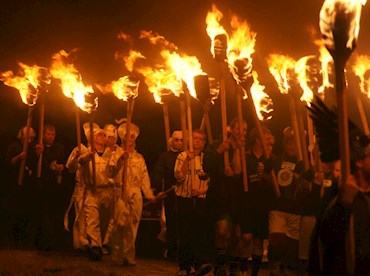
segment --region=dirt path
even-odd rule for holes
[[[90,276],[101,275],[116,275],[143,276],[147,275],[153,276],[176,275],[177,269],[177,265],[164,260],[152,259],[137,259],[137,263],[136,267],[127,267],[115,265],[111,260],[109,256],[104,256],[102,261],[96,262],[92,261],[85,257],[72,252],[42,252],[36,251],[0,249],[0,275],[86,275]]]

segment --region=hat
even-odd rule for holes
[[[127,123],[125,122],[118,127],[118,134],[121,140],[123,140],[125,138],[127,127]],[[130,135],[134,135],[134,139],[136,139],[138,137],[139,133],[139,127],[135,125],[135,124],[131,122],[130,125]],[[123,122],[122,121],[122,120],[119,121]]]
[[[25,126],[23,127],[18,131],[17,137],[20,141],[21,140],[25,137],[26,133],[26,131],[27,127]],[[34,130],[31,126],[29,129],[29,142],[30,142],[34,139],[36,135]]]
[[[90,124],[91,123],[87,122],[83,124],[83,127],[86,138],[89,142],[90,138]],[[104,130],[100,128],[98,124],[94,123],[93,124],[93,130],[94,140],[97,134],[101,133],[105,134]]]
[[[117,135],[117,130],[116,126],[115,126],[111,124],[107,124],[104,126],[104,130],[105,132],[107,137],[115,137],[117,140],[118,134]]]
[[[183,139],[182,131],[177,130],[173,132],[171,137],[168,139],[168,143],[171,144],[172,144],[172,139],[176,138],[177,139]]]

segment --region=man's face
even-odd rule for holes
[[[241,138],[245,138],[247,131],[247,124],[245,123],[243,123],[242,134],[240,138],[240,132],[239,123],[236,123],[231,129],[231,133],[234,138],[237,139]]]
[[[275,142],[275,140],[274,136],[270,133],[264,133],[263,135],[265,142],[267,152],[268,150],[267,154],[269,155],[272,152],[273,146]]]
[[[55,139],[56,134],[54,130],[50,129],[46,129],[44,132],[43,136],[43,140],[46,145],[50,145],[53,144],[53,143]]]
[[[291,139],[291,140],[285,142],[284,147],[284,151],[287,155],[291,156],[295,156],[297,155],[297,151],[295,143],[295,141]]]
[[[181,150],[183,147],[183,139],[181,138],[173,137],[172,140],[172,146],[174,150]]]
[[[199,133],[195,133],[197,132],[193,133],[193,146],[194,150],[197,150],[202,151],[204,147],[205,143],[205,138],[203,134]]]
[[[102,146],[106,144],[107,140],[106,135],[102,133],[98,133],[95,138],[95,143],[98,145]]]
[[[128,145],[126,146],[129,146],[130,147],[134,145],[136,140],[136,136],[135,135],[131,133],[130,136],[130,137],[128,140],[126,134],[124,138],[124,143]]]
[[[341,162],[342,161],[338,160],[334,162],[333,165],[332,175],[334,179],[340,179],[341,173]]]
[[[113,136],[108,136],[107,141],[107,146],[112,146],[116,144],[117,139]]]
[[[367,156],[361,160],[356,162],[358,169],[360,169],[361,170],[365,181],[369,183],[370,183],[370,155]]]

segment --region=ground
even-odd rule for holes
[[[175,263],[171,263],[165,260],[141,258],[137,260],[137,267],[128,267],[116,265],[111,261],[109,256],[104,256],[102,261],[92,261],[85,257],[73,252],[41,252],[33,250],[25,250],[3,249],[0,252],[0,275],[87,275],[91,276],[100,275],[119,275],[142,276],[146,275],[155,276],[176,275],[177,267]]]
[[[177,275],[178,272],[176,263],[169,262],[162,258],[137,258],[137,263],[136,267],[131,267],[116,265],[111,261],[109,256],[104,256],[101,261],[93,261],[84,256],[75,252],[66,251],[58,252],[52,251],[46,252],[42,252],[34,250],[28,250],[6,249],[0,249],[0,275],[66,275],[70,276],[81,275],[97,276],[104,275],[114,276],[118,275],[131,276],[156,276]],[[259,271],[259,276],[268,275],[268,270],[265,266]],[[213,275],[211,272],[207,275]]]

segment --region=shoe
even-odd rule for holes
[[[197,269],[196,270],[192,275],[197,276],[203,276],[209,273],[212,269],[212,265],[207,263],[205,264],[203,264]]]
[[[126,259],[123,264],[125,266],[136,266],[136,262],[134,260],[130,259]]]
[[[226,276],[227,274],[226,269],[223,265],[222,267],[217,267],[215,270],[214,275],[217,276]]]
[[[90,259],[95,260],[93,261],[98,261],[102,259],[103,253],[101,247],[99,247],[95,246],[91,248],[90,253]]]
[[[108,245],[103,245],[102,247],[102,251],[103,255],[110,255],[112,250],[111,249]]]

